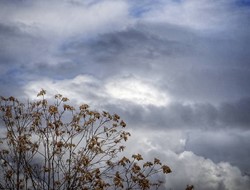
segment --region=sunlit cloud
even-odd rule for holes
[[[28,96],[32,95],[31,99],[35,98],[35,94],[42,88],[46,89],[50,93],[47,95],[51,96],[56,93],[62,94],[68,97],[73,97],[75,101],[79,102],[84,101],[95,104],[94,101],[99,102],[98,104],[114,103],[117,101],[127,101],[135,104],[142,105],[166,106],[170,103],[171,99],[169,95],[165,91],[161,91],[148,82],[144,81],[134,78],[126,78],[110,79],[106,81],[101,81],[94,77],[89,75],[79,75],[72,79],[52,80],[47,78],[41,79],[43,80],[29,82],[24,88],[25,92]],[[103,99],[106,99],[106,102],[102,102]]]
[[[141,105],[150,105],[161,106],[165,106],[169,104],[171,100],[169,95],[166,94],[166,92],[161,91],[148,82],[139,80],[140,79],[132,78],[119,78],[117,79],[112,81],[106,84],[107,93],[115,99],[128,101]]]

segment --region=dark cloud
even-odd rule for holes
[[[179,26],[164,24],[142,23],[135,26],[128,28],[124,31],[116,32],[100,35],[93,39],[69,42],[62,47],[62,53],[65,58],[69,59],[91,74],[95,74],[99,76],[109,77],[113,75],[138,75],[142,77],[148,76],[152,79],[156,78],[159,79],[162,86],[162,91],[167,90],[177,99],[183,100],[215,102],[220,102],[224,100],[234,100],[250,94],[250,89],[248,83],[250,75],[248,67],[250,58],[250,54],[247,42],[250,38],[242,39],[240,34],[236,34],[233,38],[222,36],[218,33],[214,34],[213,38],[197,33],[197,31],[187,30]]]
[[[128,102],[122,102],[116,106],[117,105],[107,105],[105,109],[112,110],[124,116],[129,123],[133,126],[142,127],[157,128],[162,130],[173,129],[206,129],[210,130],[225,129],[225,130],[232,129],[240,129],[249,130],[250,122],[249,116],[250,108],[250,98],[245,98],[234,102],[223,103],[217,106],[210,104],[199,103],[195,104],[185,104],[178,102],[173,102],[166,106],[159,107],[151,105],[144,107],[137,105],[132,104]]]
[[[46,50],[46,46],[43,40],[38,36],[32,34],[26,31],[27,26],[20,24],[8,24],[0,23],[0,70],[1,76],[0,81],[0,85],[1,89],[0,91],[2,95],[16,95],[22,93],[20,87],[25,84],[27,80],[37,68],[36,65],[34,68],[34,63],[43,57],[42,55]]]
[[[229,126],[244,127],[248,128],[250,125],[250,119],[249,115],[250,111],[250,98],[244,98],[232,104],[228,103],[223,103],[220,107],[220,119],[223,125]]]
[[[150,72],[153,76],[155,73],[152,67],[159,66],[159,60],[161,61],[163,57],[182,56],[192,50],[187,44],[183,44],[178,41],[167,39],[163,39],[159,36],[151,34],[146,31],[141,30],[140,25],[135,27],[129,28],[124,31],[110,33],[97,36],[95,39],[90,39],[79,41],[74,41],[63,45],[62,50],[62,54],[82,66],[88,65],[87,70],[89,72],[105,75],[118,74],[136,74],[143,75],[144,72]],[[130,68],[132,64],[134,68]]]
[[[20,32],[19,27],[15,26],[8,25],[4,24],[0,24],[0,38],[1,44],[0,49],[1,54],[0,55],[1,61],[0,63],[8,65],[12,63],[12,64],[16,62],[17,61],[17,57],[15,55],[16,51],[15,50],[20,47],[17,46],[17,44],[21,44],[24,45],[25,40],[22,40],[26,38],[27,39],[25,35],[22,35],[21,30]],[[20,54],[22,55],[21,51]],[[19,43],[16,42],[19,41]]]

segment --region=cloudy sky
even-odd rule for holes
[[[166,177],[166,189],[184,189],[187,184],[194,184],[197,189],[206,190],[244,190],[250,187],[250,66],[250,0],[36,0],[0,0],[0,94],[4,96],[13,95],[20,98],[33,99],[42,87],[50,94],[60,93],[70,98],[73,103],[88,103],[93,108],[118,113],[128,123],[128,128],[132,133],[132,137],[128,145],[129,151],[140,152],[147,158],[158,156],[173,169],[173,173]]]

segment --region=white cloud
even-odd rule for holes
[[[105,85],[106,89],[106,90],[109,95],[114,98],[120,100],[125,100],[134,103],[142,105],[164,106],[170,103],[170,97],[166,93],[166,92],[161,91],[151,84],[149,82],[141,80],[137,78],[131,77],[127,78],[122,78],[114,79]]]
[[[213,29],[224,28],[233,22],[236,17],[241,16],[231,7],[234,1],[230,0],[213,1],[209,0],[201,0],[197,1],[191,0],[187,0],[185,1],[165,1],[161,7],[154,10],[154,9],[150,11],[144,15],[144,19],[149,20],[153,22],[157,21],[158,22],[165,22],[177,25],[179,25],[201,30]]]
[[[128,147],[126,151],[129,153],[141,153],[146,160],[150,160],[156,157],[160,158],[164,164],[169,165],[173,172],[166,176],[166,189],[184,189],[187,184],[194,184],[195,189],[210,190],[240,190],[247,189],[250,184],[250,180],[249,176],[243,175],[238,167],[233,166],[227,162],[222,162],[216,163],[211,160],[195,154],[190,151],[185,151],[185,144],[181,141],[186,138],[186,132],[178,130],[166,131],[156,131],[152,132],[152,130],[131,130],[132,136],[128,143]]]
[[[108,103],[119,103],[119,101],[128,101],[135,104],[143,105],[166,106],[170,101],[170,97],[166,93],[159,90],[150,83],[146,81],[140,80],[136,78],[131,77],[127,78],[113,78],[108,80],[102,81],[92,76],[88,75],[79,75],[74,78],[70,79],[58,80],[54,80],[46,78],[39,80],[32,81],[25,85],[24,88],[25,94],[29,96],[32,95],[32,100],[37,93],[42,88],[48,91],[50,97],[51,96],[58,93],[62,94],[76,101],[78,104],[83,101],[90,103],[94,105],[104,105]],[[102,100],[105,99],[105,101]]]
[[[77,104],[88,103],[94,106],[98,104],[98,98],[105,97],[105,95],[102,90],[100,81],[97,79],[91,76],[87,75],[79,75],[72,79],[57,80],[53,80],[46,78],[40,80],[32,81],[28,83],[24,86],[24,91],[27,96],[31,99],[35,99],[37,94],[42,88],[46,90],[47,92],[48,97],[51,97],[56,94],[62,94],[62,95],[67,97],[71,100],[73,104],[75,103]]]
[[[181,180],[184,186],[184,183],[193,184],[198,189],[208,190],[215,189],[220,190],[224,189],[233,190],[237,190],[247,189],[250,184],[250,178],[247,176],[243,176],[239,168],[233,166],[226,162],[222,162],[217,164],[208,159],[206,159],[193,153],[188,151],[183,152],[175,155],[166,153],[166,160],[171,161],[172,168],[174,172],[172,176],[167,177],[166,185],[167,183],[170,186],[177,187]]]
[[[51,1],[43,0],[34,1],[28,0],[21,2],[14,2],[0,3],[0,24],[9,27],[11,31],[7,32],[2,40],[4,45],[2,47],[7,55],[12,58],[16,58],[18,61],[22,61],[27,65],[29,64],[36,65],[40,63],[50,65],[55,65],[69,61],[62,56],[61,52],[68,42],[85,40],[104,33],[119,31],[127,27],[132,21],[129,16],[128,4],[124,1],[111,1],[113,0],[90,2],[80,2],[66,0],[64,1],[55,0]]]
[[[77,3],[73,3],[69,1],[28,1],[28,3],[23,5],[21,3],[17,9],[15,4],[11,4],[7,5],[2,9],[0,14],[1,22],[18,23],[26,25],[24,26],[29,26],[29,29],[39,29],[35,32],[41,32],[42,35],[51,36],[55,38],[62,37],[69,37],[73,35],[80,35],[97,33],[101,33],[105,31],[111,31],[122,28],[129,22],[128,17],[128,7],[125,1],[100,1],[96,3],[89,4]],[[8,17],[3,16],[8,13]]]

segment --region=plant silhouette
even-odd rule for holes
[[[139,154],[134,154],[131,156],[120,156],[125,148],[124,144],[130,136],[129,132],[125,131],[126,123],[116,114],[111,114],[105,111],[101,112],[91,110],[87,104],[81,105],[77,108],[69,104],[69,99],[59,94],[55,95],[53,100],[46,99],[46,91],[42,89],[38,94],[38,100],[31,102],[23,103],[13,97],[5,98],[1,96],[0,105],[1,129],[0,152],[0,189],[54,189],[58,190],[71,189],[92,189],[96,190],[109,189],[157,189],[162,185],[163,181],[158,181],[156,176],[160,173],[168,174],[172,171],[167,165],[163,165],[160,160],[156,158],[151,161],[144,161],[143,157]]]

